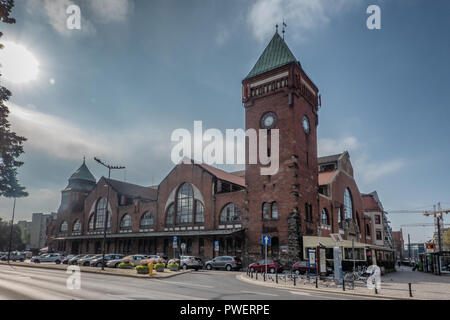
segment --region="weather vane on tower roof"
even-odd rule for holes
[[[283,18],[283,25],[282,23],[283,27],[282,32],[283,36],[283,40],[284,40],[284,36],[286,31],[287,24],[285,22]]]

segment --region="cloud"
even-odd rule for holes
[[[133,1],[127,0],[90,0],[89,4],[92,11],[101,21],[100,22],[104,23],[108,23],[121,22],[126,21],[129,15],[134,9],[134,5]]]
[[[314,29],[328,25],[334,17],[341,14],[349,7],[357,2],[357,0],[257,0],[251,7],[248,16],[248,22],[256,39],[260,41],[265,41],[268,37],[274,33],[276,23],[281,27],[282,21],[285,20],[288,26],[289,37],[291,36],[296,40],[305,40],[308,32]]]
[[[340,153],[348,151],[352,159],[352,163],[355,170],[355,175],[361,177],[364,183],[372,183],[390,174],[392,174],[400,170],[404,167],[405,163],[404,159],[398,158],[380,161],[374,161],[370,154],[366,145],[358,141],[359,140],[355,137],[350,136],[337,139],[325,138],[327,139],[319,139],[318,144],[318,152],[319,156],[323,156]]]
[[[69,36],[79,34],[91,36],[96,34],[95,24],[106,24],[126,21],[128,17],[134,8],[134,2],[131,0],[91,0],[87,1],[75,0],[27,0],[27,10],[30,15],[40,14],[58,33],[64,36]],[[66,13],[67,8],[72,5],[77,5],[80,7],[81,19],[81,30],[72,30],[67,28],[67,20],[70,15]],[[88,15],[92,15],[91,19]]]

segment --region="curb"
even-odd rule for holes
[[[391,296],[378,296],[358,293],[346,292],[332,291],[310,288],[283,287],[271,286],[270,283],[265,284],[265,283],[248,279],[245,275],[239,275],[235,277],[241,281],[257,285],[269,287],[278,289],[282,289],[302,291],[318,292],[322,293],[348,295],[352,296],[369,297],[369,298],[385,300],[387,299],[392,300],[420,300],[422,299],[409,298],[407,297],[403,298]]]
[[[156,272],[153,277],[140,275],[136,274],[118,273],[107,271],[106,272],[98,270],[91,270],[87,269],[87,270],[80,269],[81,273],[85,272],[86,273],[117,276],[129,277],[141,279],[166,279],[170,278],[184,274],[190,273],[194,270],[189,270],[176,273],[165,276],[158,276]],[[50,265],[28,264],[10,263],[0,262],[0,265],[21,267],[30,268],[50,269],[55,270],[59,270],[66,271],[68,268],[58,267],[60,265],[54,265],[56,266]]]

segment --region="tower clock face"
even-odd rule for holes
[[[266,129],[270,129],[274,127],[275,127],[277,120],[276,114],[272,112],[268,112],[263,115],[261,119],[261,123],[260,124],[262,128]]]
[[[304,117],[303,115],[302,121],[302,125],[304,130],[306,134],[309,134],[310,130],[310,125],[308,117],[305,115]]]

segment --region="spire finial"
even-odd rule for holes
[[[278,24],[276,24],[276,33],[278,33]]]
[[[285,22],[283,18],[283,25],[282,23],[283,27],[282,32],[283,36],[283,40],[284,40],[284,36],[286,31],[287,24]]]
[[[85,164],[85,156],[83,156],[83,164]]]

